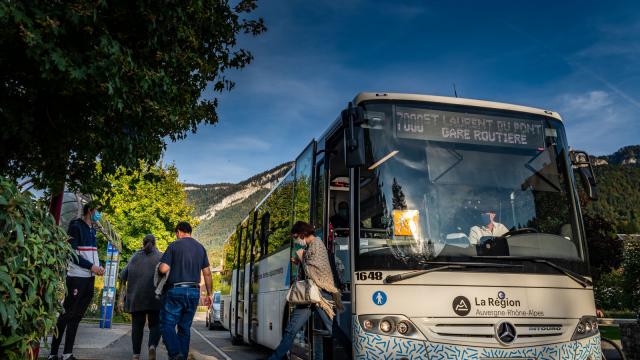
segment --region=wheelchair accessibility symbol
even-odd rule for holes
[[[387,300],[387,295],[382,291],[377,291],[373,294],[372,299],[375,305],[381,306],[385,304]]]

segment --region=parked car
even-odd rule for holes
[[[218,329],[222,329],[222,322],[221,318],[220,305],[221,295],[220,291],[216,291],[213,295],[212,305],[207,310],[206,322],[206,326],[211,330]]]

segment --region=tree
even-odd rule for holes
[[[236,46],[237,37],[241,34],[257,35],[265,31],[263,20],[246,18],[256,7],[256,0],[241,0],[232,8],[227,1],[206,0],[198,1],[103,1],[76,0],[72,1],[4,1],[0,3],[0,111],[3,130],[0,134],[0,172],[13,178],[31,177],[37,187],[59,190],[64,185],[90,193],[106,185],[103,175],[113,173],[120,167],[135,167],[140,159],[155,163],[163,151],[166,139],[178,140],[195,131],[200,123],[213,124],[218,121],[216,97],[202,97],[205,89],[217,93],[232,89],[234,83],[225,77],[226,70],[244,68],[252,59],[251,53]],[[98,160],[103,172],[95,172]]]
[[[162,252],[175,238],[175,226],[180,221],[187,221],[193,226],[197,224],[197,220],[191,216],[192,208],[187,204],[186,195],[181,184],[178,179],[178,172],[174,166],[169,166],[165,168],[155,165],[150,165],[140,162],[136,170],[128,170],[121,167],[114,175],[106,176],[111,185],[100,197],[105,204],[104,213],[122,239],[123,252],[122,256],[125,261],[137,250],[141,248],[144,235],[151,233],[155,235],[158,247]]]
[[[617,236],[611,221],[597,215],[583,214],[586,238],[589,251],[589,261],[591,268],[591,272],[596,282],[601,275],[609,272],[617,268],[621,265],[623,258],[622,252],[623,246],[622,242]]]
[[[625,293],[628,297],[629,305],[633,310],[640,312],[640,237],[628,236],[630,237],[624,241],[624,260],[623,265],[624,271],[623,282],[623,286]]]

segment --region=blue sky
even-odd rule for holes
[[[226,75],[237,82],[232,92],[220,95],[219,122],[216,126],[202,126],[185,140],[168,144],[164,159],[177,165],[181,180],[192,183],[236,182],[296,157],[313,137],[318,137],[354,95],[362,91],[418,93],[453,96],[452,83],[456,84],[459,96],[520,104],[559,111],[564,118],[570,145],[597,154],[610,154],[622,146],[640,143],[640,2],[541,2],[518,2],[458,1],[454,2],[362,1],[270,1],[260,1],[256,15],[264,17],[269,31],[256,38],[242,37],[239,45],[252,51],[256,60],[246,68]]]

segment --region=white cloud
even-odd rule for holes
[[[587,114],[592,114],[593,112],[600,111],[612,104],[612,100],[607,92],[599,90],[594,90],[586,93],[578,94],[566,94],[561,96],[561,101],[564,113],[570,113],[576,116],[583,116]]]

